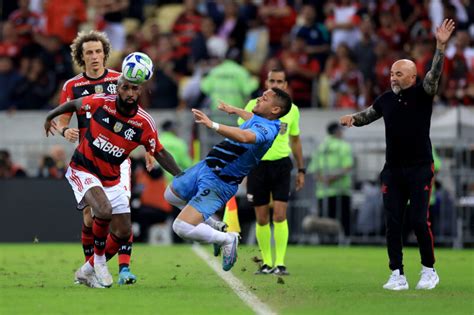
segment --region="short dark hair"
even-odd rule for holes
[[[287,80],[286,77],[286,73],[284,69],[279,67],[277,68],[273,68],[268,71],[268,73],[276,72],[277,73],[283,73],[285,77],[285,81]]]
[[[278,103],[277,105],[281,108],[281,112],[278,118],[280,118],[286,115],[291,109],[292,104],[292,100],[289,94],[282,90],[278,88],[272,88],[272,91],[275,92]]]
[[[327,133],[331,135],[334,135],[337,131],[341,129],[341,125],[337,122],[335,120],[334,122],[330,122],[327,127]]]
[[[109,56],[111,48],[110,42],[106,34],[102,32],[92,30],[88,32],[81,31],[74,40],[70,47],[71,49],[71,55],[74,61],[78,66],[82,67],[86,66],[83,60],[83,44],[87,42],[96,41],[102,43],[104,54],[104,66]]]

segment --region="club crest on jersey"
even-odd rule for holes
[[[130,140],[132,140],[134,135],[137,133],[131,128],[130,128],[128,129],[124,132],[124,135],[125,139]]]
[[[283,121],[280,125],[280,128],[279,133],[282,135],[284,135],[286,132],[288,128],[288,123],[283,123]]]
[[[123,126],[124,125],[120,122],[116,122],[113,128],[114,132],[118,133],[122,130]]]
[[[116,89],[116,85],[114,84],[109,84],[107,88],[107,91],[111,94],[116,94],[117,90]]]
[[[95,88],[95,93],[99,94],[104,92],[103,87],[102,85],[96,85]]]

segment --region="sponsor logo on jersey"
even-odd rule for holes
[[[116,85],[114,84],[109,84],[107,88],[107,91],[111,94],[116,94],[117,92]]]
[[[105,105],[103,106],[104,110],[105,110],[110,113],[114,115],[116,114],[116,110],[112,108],[111,108],[107,105]]]
[[[101,120],[107,123],[109,123],[109,117],[105,117],[107,118],[104,118]]]
[[[113,128],[114,132],[118,133],[122,130],[123,126],[124,125],[120,122],[116,122]]]
[[[125,139],[130,140],[132,140],[134,135],[137,133],[131,128],[130,128],[128,129],[124,132],[124,135]]]
[[[103,80],[106,81],[117,81],[118,77],[107,77]]]
[[[125,151],[125,149],[119,147],[109,142],[107,138],[101,135],[93,141],[93,145],[105,152],[113,156],[117,157],[121,157]]]
[[[102,85],[95,85],[94,90],[95,88],[95,93],[99,94],[104,92],[103,87]]]
[[[151,148],[151,152],[154,153],[156,148],[156,143],[155,139],[151,138],[153,139],[149,139],[149,144]]]
[[[264,134],[268,134],[268,132],[267,128],[266,128],[262,125],[257,123],[256,125],[255,123],[255,126],[256,128],[261,130]]]
[[[89,85],[90,83],[90,81],[84,81],[82,82],[78,82],[74,84],[74,87],[84,86],[85,85]]]
[[[141,122],[139,122],[134,120],[131,120],[127,121],[127,123],[133,125],[137,127],[142,127],[143,123]]]
[[[89,95],[90,93],[86,90],[85,89],[81,95]]]

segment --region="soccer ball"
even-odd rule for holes
[[[122,74],[126,80],[135,84],[140,84],[148,80],[152,77],[153,73],[153,63],[150,57],[144,53],[138,52],[133,52],[128,55],[123,61],[122,66]]]

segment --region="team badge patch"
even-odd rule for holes
[[[288,129],[288,123],[283,123],[283,122],[280,124],[280,128],[279,133],[282,135],[284,135]]]
[[[124,125],[120,122],[116,122],[113,128],[114,132],[118,133],[119,132],[122,130],[123,126]]]
[[[102,93],[103,93],[104,89],[103,91],[103,86],[101,85],[96,85],[95,88],[95,93],[99,94]]]

